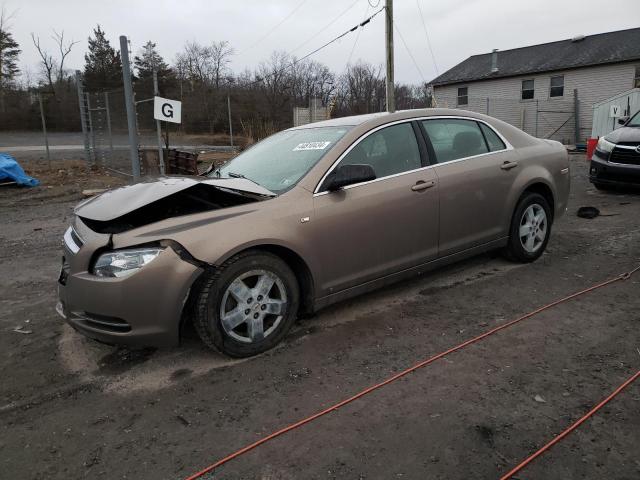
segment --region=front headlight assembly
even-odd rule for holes
[[[92,272],[94,275],[102,277],[116,277],[118,278],[127,276],[135,272],[155,259],[161,252],[163,248],[140,248],[136,249],[132,249],[116,251],[105,253],[99,256],[93,267]]]
[[[610,153],[613,149],[615,146],[615,144],[605,139],[604,137],[600,137],[597,144],[597,149],[605,153]]]

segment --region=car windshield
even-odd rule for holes
[[[211,173],[211,177],[244,177],[278,194],[282,193],[291,188],[340,140],[351,127],[346,125],[338,127],[318,127],[284,131],[273,135],[261,141],[233,159],[218,170]]]
[[[630,119],[626,125],[628,127],[640,127],[640,111],[639,111]]]

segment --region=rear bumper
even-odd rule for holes
[[[166,248],[156,259],[131,275],[123,278],[108,278],[98,277],[86,271],[71,273],[65,276],[64,283],[58,282],[58,302],[55,309],[73,328],[91,338],[108,343],[135,346],[170,346],[178,344],[180,323],[183,308],[192,284],[203,269],[184,261],[170,248]]]
[[[601,160],[594,154],[590,164],[589,175],[589,180],[593,183],[615,186],[629,186],[640,187],[640,166],[636,165],[617,164]]]

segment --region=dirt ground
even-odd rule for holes
[[[584,156],[572,156],[572,192],[568,213],[556,223],[547,253],[532,265],[514,265],[495,255],[485,255],[334,307],[299,322],[283,346],[256,358],[238,361],[207,351],[191,333],[180,348],[130,351],[89,341],[65,326],[54,310],[62,236],[83,188],[120,184],[123,180],[105,174],[90,175],[66,164],[45,176],[38,165],[24,165],[45,180],[43,186],[31,190],[0,187],[2,289],[0,295],[0,478],[43,479],[95,478],[116,479],[180,479],[268,433],[307,416],[421,360],[553,300],[626,271],[640,264],[640,195],[628,192],[600,193],[587,182]],[[245,479],[496,479],[599,402],[640,367],[640,278],[638,274],[547,311],[440,360],[341,409],[235,459],[206,478]],[[519,479],[640,479],[640,382],[636,382],[566,439],[518,474]],[[575,216],[578,206],[597,206],[604,215],[588,221]]]

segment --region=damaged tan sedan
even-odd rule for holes
[[[514,261],[531,262],[544,252],[554,220],[565,212],[569,190],[568,155],[558,142],[537,139],[497,119],[461,110],[427,109],[341,118],[285,130],[260,142],[220,168],[200,177],[168,177],[115,189],[77,205],[73,225],[65,232],[57,311],[78,331],[104,342],[144,346],[160,346],[178,344],[183,323],[190,320],[206,345],[233,356],[250,356],[271,348],[283,339],[298,315],[311,313],[327,305],[484,251],[501,248]]]

